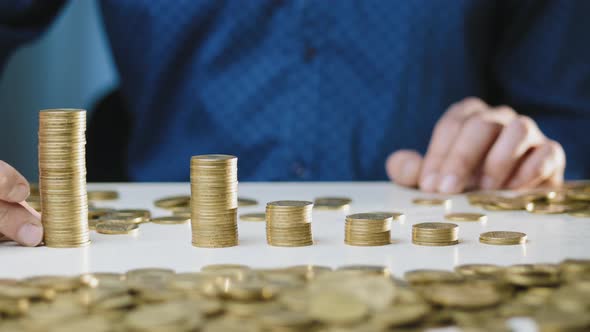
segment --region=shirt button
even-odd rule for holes
[[[305,62],[310,62],[315,58],[317,54],[317,50],[313,47],[307,47],[304,52],[304,53],[303,57]]]

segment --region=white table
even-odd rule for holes
[[[350,264],[375,264],[388,266],[395,275],[400,276],[407,270],[422,268],[452,269],[455,265],[469,263],[492,263],[504,265],[522,263],[557,262],[565,258],[590,258],[590,220],[562,215],[534,215],[523,212],[485,212],[489,219],[484,223],[460,222],[459,227],[460,244],[446,247],[417,246],[411,243],[411,226],[415,223],[427,221],[443,221],[443,215],[449,211],[462,212],[483,210],[468,205],[464,196],[452,197],[451,208],[415,206],[411,202],[412,198],[428,195],[388,183],[363,182],[359,183],[239,183],[239,196],[255,198],[260,204],[254,207],[240,208],[239,213],[264,211],[265,203],[272,200],[291,199],[311,200],[319,196],[348,196],[354,200],[349,211],[314,211],[312,227],[315,244],[309,247],[283,248],[269,246],[265,240],[265,226],[263,222],[239,222],[239,246],[230,248],[208,249],[192,247],[190,225],[168,225],[146,224],[141,226],[137,235],[103,235],[92,232],[90,246],[84,248],[60,249],[42,247],[26,248],[11,244],[0,244],[0,278],[53,274],[67,275],[88,272],[119,272],[142,267],[166,267],[179,271],[198,271],[201,266],[214,263],[238,263],[258,267],[276,267],[301,264],[317,264],[335,267]],[[405,222],[394,222],[392,229],[393,244],[379,247],[356,247],[343,244],[345,214],[369,211],[400,211],[406,214]],[[91,184],[88,189],[114,189],[120,192],[119,201],[105,202],[95,205],[118,208],[150,208],[154,216],[170,214],[153,206],[154,200],[165,196],[189,193],[189,183]],[[492,230],[512,230],[526,232],[529,241],[524,245],[508,246],[485,245],[478,242],[479,233]]]

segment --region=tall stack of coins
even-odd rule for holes
[[[458,228],[457,224],[436,222],[427,222],[413,225],[412,230],[412,242],[417,245],[436,246],[441,246],[454,245],[459,243],[458,236]]]
[[[292,247],[313,245],[313,241],[311,227],[313,202],[304,201],[292,201],[287,200],[270,202],[266,205],[266,231],[267,243],[274,246]]]
[[[222,247],[229,247],[238,245],[237,215],[238,197],[237,157],[229,155],[215,155],[197,155],[191,158],[190,172],[191,182],[191,212],[192,244],[197,247],[217,248]]]
[[[88,206],[86,180],[85,147],[86,111],[74,109],[55,109],[39,111],[39,187],[42,211],[42,221],[44,228],[44,241],[46,246],[59,248],[84,246],[89,243],[88,216]]]
[[[345,238],[344,242],[349,245],[360,246],[379,246],[386,245],[391,243],[391,236],[390,232],[393,215],[384,213],[360,213],[346,216],[345,231]]]

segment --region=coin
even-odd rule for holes
[[[526,243],[527,238],[526,234],[520,232],[504,231],[490,231],[492,232],[487,232],[480,234],[480,242],[482,243],[496,245],[509,245],[522,244]]]
[[[180,216],[163,216],[161,217],[157,217],[150,220],[152,223],[161,224],[184,224],[188,222],[190,222],[190,218],[188,218]]]
[[[265,217],[266,219],[265,213],[261,212],[259,213],[251,213],[241,214],[239,218],[243,221],[260,222],[265,222]]]
[[[172,196],[161,198],[155,201],[154,205],[161,208],[166,209],[172,210],[172,209],[180,207],[184,207],[188,208],[190,204],[190,196],[186,195],[180,195],[178,196]]]
[[[345,209],[349,207],[352,199],[344,197],[319,197],[314,200],[314,208],[321,210],[336,210]]]
[[[241,207],[254,206],[258,205],[258,201],[254,199],[250,198],[240,197],[238,197],[238,207]]]
[[[201,155],[192,157],[190,164],[191,192],[190,207],[192,212],[191,217],[192,242],[193,246],[216,248],[234,246],[238,245],[237,220],[238,197],[237,192],[238,187],[237,172],[237,157],[229,155]]]
[[[267,203],[265,215],[266,221],[266,233],[267,243],[273,246],[291,247],[302,246],[308,246],[313,244],[312,230],[311,227],[313,202],[305,201],[284,200],[282,201],[275,201]]]
[[[44,242],[46,246],[59,248],[87,246],[90,242],[88,220],[88,196],[86,186],[85,142],[86,118],[86,111],[77,109],[54,109],[39,111],[39,142],[38,146],[39,168],[39,191],[42,214],[42,221],[44,228]]]
[[[90,190],[92,191],[88,191],[88,200],[91,201],[104,201],[115,200],[119,198],[119,195],[117,191],[111,190]]]
[[[311,296],[309,306],[309,315],[314,319],[324,323],[341,324],[351,324],[363,320],[369,313],[369,309],[367,305],[358,299],[345,293],[337,291],[322,291]]]
[[[97,233],[113,235],[126,234],[131,234],[137,232],[138,226],[137,224],[133,223],[114,222],[110,221],[102,221],[96,224],[96,231]]]
[[[458,222],[465,221],[484,222],[487,220],[487,216],[483,214],[475,213],[452,213],[445,215],[445,219],[452,221],[460,221]]]
[[[442,198],[416,198],[412,200],[412,203],[416,205],[431,206],[435,206],[446,205],[450,203],[450,199]]]
[[[391,236],[390,232],[391,228],[391,223],[393,219],[393,214],[389,213],[356,213],[345,217],[345,237],[344,241],[346,245],[361,246],[379,246],[391,244]]]
[[[417,245],[434,246],[438,246],[455,245],[459,243],[458,236],[458,225],[450,223],[427,222],[413,225],[412,230],[412,242]]]

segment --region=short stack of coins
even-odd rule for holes
[[[358,213],[358,214],[347,215],[345,225],[345,244],[356,246],[379,246],[386,245],[391,243],[391,224],[393,220],[393,214],[377,213]]]
[[[313,203],[308,201],[292,201],[287,200],[270,202],[266,205],[266,231],[267,243],[274,246],[292,247],[301,246],[308,246],[313,244],[313,240],[311,227]]]
[[[191,183],[191,199],[190,203],[191,211],[192,244],[197,247],[215,248],[224,247],[238,246],[237,212],[238,199],[237,157],[229,155],[201,155],[191,157],[190,173]]]
[[[426,222],[413,225],[412,230],[412,242],[417,245],[434,246],[441,246],[454,245],[459,243],[458,236],[458,226],[452,223],[432,222]]]
[[[86,173],[85,150],[86,111],[75,109],[55,109],[39,111],[39,143],[38,147],[39,161],[39,187],[42,211],[42,223],[44,227],[44,242],[46,246],[61,248],[86,246],[90,242],[88,224],[88,205],[86,181]]]

